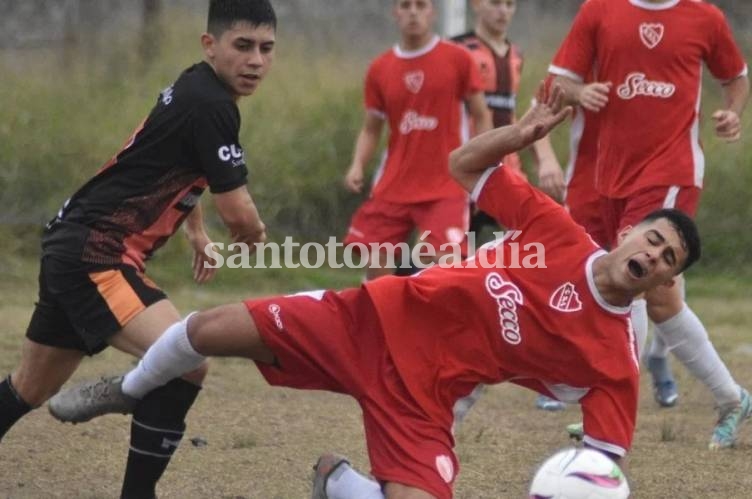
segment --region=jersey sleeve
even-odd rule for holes
[[[369,68],[366,74],[364,86],[364,100],[366,111],[377,115],[383,118],[386,118],[386,107],[382,91],[379,82],[378,74],[379,74],[378,64],[374,63]]]
[[[714,9],[716,14],[714,17],[716,26],[714,31],[715,35],[712,40],[709,52],[706,59],[706,63],[713,76],[722,82],[725,82],[747,74],[747,66],[739,47],[735,41],[730,27],[723,13],[719,9]]]
[[[231,101],[207,103],[197,109],[193,119],[192,140],[200,167],[204,173],[212,193],[218,193],[227,192],[243,185],[247,182],[247,170],[243,150],[239,143],[240,116],[236,106]]]
[[[515,230],[538,229],[547,235],[546,239],[558,233],[571,235],[580,232],[579,226],[574,223],[564,208],[559,205],[548,196],[529,184],[523,177],[503,165],[498,167],[487,169],[477,183],[471,194],[471,198],[476,204],[478,208],[492,217],[503,226]]]
[[[599,6],[597,2],[591,0],[583,3],[568,34],[559,48],[549,68],[550,73],[571,78],[581,82],[590,71],[594,64],[596,55],[596,39],[598,28],[598,18]]]
[[[581,401],[583,420],[584,437],[583,441],[587,445],[618,456],[624,456],[631,446],[637,417],[638,389],[636,375],[635,378],[607,384],[592,388]]]

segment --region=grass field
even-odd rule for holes
[[[310,467],[320,452],[332,450],[348,455],[359,468],[368,470],[358,406],[351,400],[339,395],[268,388],[251,363],[240,360],[215,360],[203,391],[189,417],[187,435],[159,487],[160,498],[212,498],[295,499],[308,497]],[[634,449],[629,461],[629,475],[636,498],[745,498],[752,488],[749,465],[752,454],[752,426],[744,429],[737,449],[716,454],[705,449],[715,416],[710,394],[676,365],[681,399],[676,409],[660,410],[652,400],[648,376],[643,378],[640,414]],[[128,445],[129,417],[109,416],[78,426],[59,424],[41,408],[17,424],[0,444],[0,498],[108,498],[117,496]],[[568,445],[563,426],[578,419],[579,410],[574,406],[559,414],[542,413],[533,408],[534,394],[510,385],[491,386],[458,433],[457,451],[463,467],[455,490],[458,499],[522,498],[536,465],[558,448]],[[690,276],[690,300],[710,328],[717,348],[738,380],[748,383],[752,376],[752,346],[746,325],[752,322],[744,281],[722,276]],[[200,289],[177,277],[164,286],[182,311],[206,307],[263,292],[283,292],[326,285],[356,284],[359,276],[352,272],[285,272],[286,279],[256,270]],[[36,291],[33,261],[16,262],[0,286],[0,373],[8,372],[15,364]],[[74,377],[74,381],[128,369],[133,360],[115,351],[110,350],[84,363]],[[205,438],[207,446],[194,446],[191,438]]]

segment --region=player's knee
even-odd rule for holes
[[[195,351],[201,354],[205,354],[207,338],[212,334],[212,329],[214,328],[215,314],[215,309],[198,312],[190,316],[186,328],[186,334],[191,345]],[[202,366],[208,370],[208,367],[205,362]]]
[[[208,361],[204,361],[198,368],[183,375],[182,378],[187,381],[200,386],[207,375],[209,370],[209,365]]]

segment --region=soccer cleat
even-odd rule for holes
[[[713,432],[709,446],[710,450],[718,450],[732,447],[735,445],[739,428],[747,418],[748,420],[752,414],[752,404],[749,393],[742,387],[741,392],[740,403],[729,405],[719,408],[719,418]]]
[[[50,413],[59,421],[77,423],[84,422],[101,415],[114,413],[129,414],[133,412],[138,400],[123,393],[122,388],[123,376],[113,376],[111,377],[103,377],[98,380],[86,382],[58,393],[50,399],[48,407]]]
[[[320,456],[317,462],[313,467],[313,482],[312,499],[328,499],[326,492],[326,486],[328,479],[336,473],[338,476],[351,466],[348,460],[342,456],[334,454],[325,454]]]
[[[554,412],[564,410],[566,406],[565,403],[560,401],[541,394],[540,393],[536,399],[535,405],[537,409]]]
[[[673,378],[668,361],[665,357],[651,357],[648,358],[648,369],[653,379],[654,397],[657,403],[662,407],[672,407],[678,402],[678,393],[677,386]]]
[[[569,438],[573,439],[577,441],[581,441],[584,437],[584,427],[582,422],[577,423],[566,425],[566,431],[569,437]]]

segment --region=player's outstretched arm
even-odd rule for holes
[[[544,85],[540,84],[536,98],[536,104],[529,109],[517,123],[491,130],[477,136],[450,154],[450,173],[466,190],[471,191],[484,171],[490,167],[496,166],[505,155],[521,149],[542,138],[571,113],[571,108],[564,105],[564,97],[561,87],[556,84],[547,95]]]

